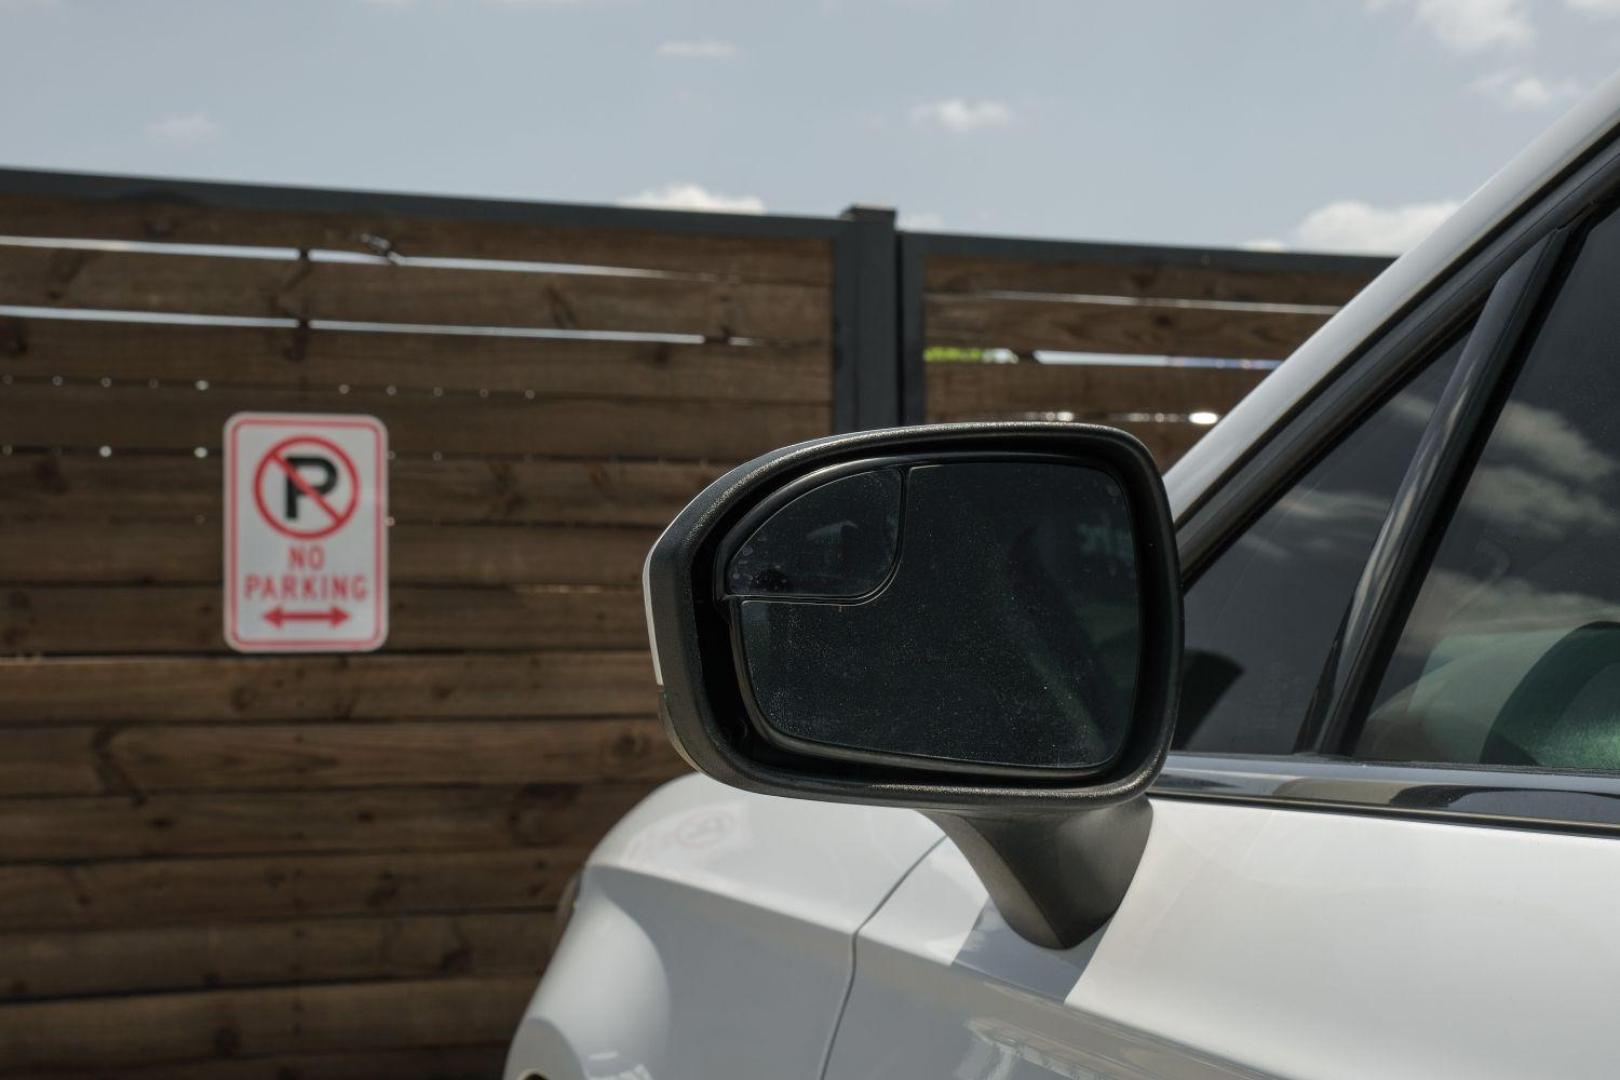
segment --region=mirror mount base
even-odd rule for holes
[[[1151,827],[1152,809],[1147,798],[1137,797],[1108,805],[1051,814],[997,811],[931,811],[926,814],[955,843],[979,877],[1006,923],[1024,939],[1046,948],[1067,949],[1079,944],[1103,926],[1119,909],[1142,856]]]

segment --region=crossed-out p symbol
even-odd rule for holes
[[[299,540],[316,540],[335,533],[352,518],[361,498],[359,475],[351,459],[337,444],[320,436],[302,435],[285,439],[271,447],[257,465],[254,476],[254,496],[258,510],[268,524],[280,534]]]

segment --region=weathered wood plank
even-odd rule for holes
[[[348,1053],[282,1054],[188,1063],[162,1063],[154,1066],[6,1074],[15,1080],[376,1080],[379,1076],[394,1080],[490,1080],[501,1075],[510,1042],[483,1046],[430,1047]]]
[[[419,722],[274,725],[230,725],[141,726],[108,732],[98,738],[95,753],[120,780],[139,793],[459,784],[597,783],[663,781],[687,771],[665,736],[660,720],[638,719]],[[63,735],[58,730],[16,729],[5,735],[7,745]],[[90,758],[88,746],[78,757]]]
[[[1129,432],[1145,444],[1161,471],[1171,468],[1210,428],[1180,420],[1148,420],[1124,419],[1117,415],[1097,415],[1082,396],[1059,396],[1054,392],[1062,386],[1062,380],[1006,378],[975,373],[961,379],[949,373],[940,378],[930,369],[928,420],[937,421],[1071,420],[1100,423]],[[1174,393],[1165,395],[1173,401],[1204,400],[1202,392],[1180,398]],[[970,365],[974,367],[1022,367],[1035,365]],[[1151,406],[1139,405],[1136,409],[1151,413]],[[1199,390],[1196,383],[1186,388],[1189,392]],[[943,392],[935,394],[936,380]],[[1047,390],[1054,391],[1052,398],[1044,397]],[[943,368],[957,365],[935,365]]]
[[[534,976],[492,976],[231,990],[28,1003],[7,1006],[0,1029],[0,1060],[15,1070],[119,1067],[125,1064],[198,1061],[286,1052],[352,1051],[417,1046],[481,1045],[509,1038],[534,987]]]
[[[583,829],[563,846],[397,853],[143,859],[82,863],[0,865],[0,924],[9,932],[77,931],[269,919],[469,912],[550,907],[608,823]]]
[[[0,799],[0,860],[79,860],[108,858],[386,851],[452,851],[479,848],[556,846],[599,833],[647,794],[647,783],[498,787],[302,791],[294,798],[284,793],[184,794],[151,796]]]
[[[823,346],[738,346],[614,340],[543,339],[485,335],[412,333],[10,317],[0,316],[0,374],[35,378],[56,376],[144,385],[149,381],[335,390],[340,385],[380,390],[389,387],[457,392],[487,391],[632,399],[821,402],[831,399],[830,352]]]
[[[1140,439],[1150,452],[1161,471],[1167,470],[1208,432],[1210,428],[1188,423],[1153,423],[1110,421],[1109,425],[1126,431]]]
[[[828,292],[824,287],[771,283],[717,281],[688,277],[540,272],[361,262],[340,262],[0,245],[0,304],[53,308],[445,326],[509,327],[699,335],[713,340],[740,337],[799,342],[826,341],[832,332]]]
[[[517,586],[490,588],[403,586],[390,590],[390,637],[384,648],[390,651],[443,650],[615,649],[636,647],[646,641],[645,613],[638,589],[588,586]],[[224,652],[220,588],[201,586],[14,586],[0,587],[0,649],[15,653],[103,654],[112,653]]]
[[[663,526],[700,490],[726,470],[726,465],[670,462],[433,460],[405,457],[390,464],[390,514],[401,524],[564,523]],[[222,512],[221,462],[218,458],[196,459],[189,451],[183,455],[16,454],[0,458],[0,519],[49,517],[75,521],[216,520]]]
[[[217,453],[226,419],[239,411],[367,413],[388,425],[390,449],[400,454],[608,456],[740,461],[785,444],[827,433],[830,410],[823,404],[759,404],[745,408],[722,402],[667,402],[582,399],[528,399],[511,394],[481,398],[436,398],[429,394],[348,393],[226,389],[138,388],[14,383],[0,388],[0,430],[11,445],[185,451],[201,447]]]
[[[627,528],[419,525],[406,524],[390,529],[389,562],[391,580],[402,584],[475,585],[604,585],[639,587],[642,565],[661,528]],[[169,580],[182,580],[185,574],[179,573]],[[206,564],[205,548],[198,551]]]
[[[422,785],[629,782],[669,779],[686,770],[655,719],[565,719],[482,721],[456,721],[275,725],[11,728],[4,736],[6,753],[0,763],[0,798],[9,797]]]
[[[71,933],[0,933],[0,1000],[48,999],[73,996],[389,978],[406,979],[458,974],[538,976],[549,953],[550,913],[530,910],[479,914],[334,918],[252,923],[223,923]]]
[[[106,789],[98,772],[94,747],[95,729],[80,728],[57,730],[31,729],[21,733],[7,733],[0,744],[0,797],[58,794],[83,795],[103,793]]]
[[[660,530],[642,528],[402,525],[389,529],[389,574],[393,584],[474,585],[528,584],[633,586],[638,584],[644,559]],[[6,550],[0,557],[0,581],[40,583],[217,583],[222,580],[222,531],[218,517],[206,521],[128,522],[92,527],[81,521],[15,521],[2,523]]]
[[[644,649],[630,651],[313,657],[228,657],[0,658],[0,725],[85,722],[360,720],[401,718],[649,715],[657,706],[650,661]]]
[[[491,1080],[500,1076],[510,1041],[483,1046],[433,1047],[310,1054],[277,1054],[187,1063],[164,1063],[148,1066],[121,1065],[104,1069],[7,1073],[8,1080],[380,1080]]]
[[[1284,359],[1326,320],[1327,315],[1305,312],[1242,310],[931,294],[925,298],[925,321],[928,344],[976,347],[1002,347],[1023,351],[1039,349],[1105,353],[1248,359]]]
[[[1340,271],[1279,269],[1215,269],[1190,262],[1051,261],[954,255],[930,255],[924,262],[924,288],[933,293],[1007,292],[1274,304],[1342,306],[1388,264],[1388,259],[1367,258],[1362,269]]]
[[[928,420],[939,422],[989,415],[1013,415],[1026,412],[1071,411],[1078,418],[1102,418],[1123,413],[1161,413],[1184,414],[1207,409],[1224,415],[1268,374],[1265,369],[1230,369],[1193,367],[1025,363],[999,364],[946,362],[927,366],[926,403]]]
[[[522,204],[492,207],[474,201],[446,202],[433,214],[379,210],[375,196],[357,194],[355,208],[341,212],[300,213],[198,205],[184,198],[169,198],[149,189],[117,200],[8,196],[0,200],[0,235],[310,249],[374,253],[376,249],[366,236],[386,239],[398,253],[415,257],[481,258],[687,272],[737,279],[826,285],[831,282],[832,256],[830,240],[759,236],[739,236],[671,229],[548,226],[522,221]]]

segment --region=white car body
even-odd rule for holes
[[[786,1080],[1281,1077],[1611,1077],[1620,1074],[1620,1046],[1608,988],[1620,964],[1620,845],[1602,835],[1383,814],[1344,807],[1193,798],[1185,791],[1155,790],[1150,841],[1121,909],[1101,932],[1066,952],[1035,947],[1007,928],[959,851],[919,814],[749,795],[694,775],[665,786],[624,819],[590,858],[567,931],[511,1046],[508,1080]],[[1189,453],[1165,478],[1178,521],[1232,475],[1250,449],[1460,263],[1502,235],[1620,125],[1620,79],[1574,109],[1333,318]]]

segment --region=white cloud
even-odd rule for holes
[[[1415,22],[1432,34],[1446,47],[1458,52],[1474,52],[1493,47],[1520,47],[1530,44],[1536,36],[1526,0],[1367,0],[1368,9],[1374,11],[1396,8],[1410,8]]]
[[[1460,204],[1454,199],[1379,208],[1361,200],[1340,200],[1309,213],[1292,232],[1292,246],[1315,250],[1361,253],[1398,254],[1412,247],[1455,211]]]
[[[1620,462],[1592,442],[1557,411],[1517,402],[1504,405],[1492,438],[1503,448],[1511,451],[1529,468],[1585,486],[1611,476],[1620,466]]]
[[[1572,9],[1592,15],[1604,17],[1620,15],[1620,0],[1566,0],[1567,5]]]
[[[677,182],[644,191],[618,200],[619,205],[635,207],[754,214],[765,213],[764,201],[756,196],[736,196],[712,192],[695,183]]]
[[[1004,103],[990,100],[974,101],[954,98],[915,106],[911,112],[912,121],[919,125],[930,126],[957,133],[968,133],[984,129],[1004,127],[1012,123],[1014,118],[1012,110]]]
[[[735,58],[739,51],[733,43],[714,39],[701,40],[675,40],[662,42],[657,49],[657,54],[667,58],[701,60],[727,60]]]
[[[1579,96],[1582,88],[1574,78],[1566,78],[1549,82],[1533,74],[1508,70],[1499,72],[1476,81],[1469,87],[1472,91],[1513,110],[1528,111],[1542,109]]]
[[[1361,200],[1339,200],[1313,211],[1289,232],[1287,240],[1269,237],[1245,241],[1241,246],[1248,250],[1273,252],[1300,249],[1350,253],[1381,254],[1399,254],[1413,246],[1455,211],[1460,203],[1452,199],[1379,208]]]
[[[149,137],[175,146],[190,147],[212,140],[220,134],[221,126],[202,111],[195,111],[190,113],[168,115],[147,125],[145,130]]]
[[[1517,535],[1531,535],[1552,540],[1564,539],[1577,531],[1592,530],[1613,533],[1620,529],[1620,514],[1589,490],[1565,484],[1529,469],[1498,465],[1480,466],[1469,480],[1468,510]]]

